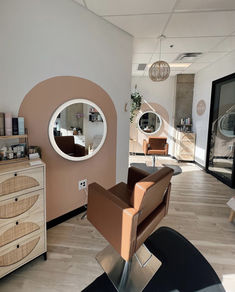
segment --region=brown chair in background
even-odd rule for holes
[[[78,157],[85,156],[86,154],[86,150],[84,146],[77,144],[74,143],[74,136],[55,136],[55,141],[57,145],[60,149],[63,152],[71,156]]]
[[[155,159],[156,155],[168,155],[168,147],[167,138],[163,137],[149,137],[148,140],[143,139],[143,151],[145,155],[152,155],[153,157],[153,167],[155,167]]]
[[[125,266],[131,262],[132,257],[143,243],[151,234],[168,211],[171,185],[170,181],[174,171],[171,168],[165,167],[150,175],[144,171],[134,167],[130,167],[128,173],[128,179],[127,184],[122,182],[107,190],[95,182],[89,185],[88,196],[88,201],[87,218],[97,229],[125,261]]]

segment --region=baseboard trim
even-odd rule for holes
[[[69,219],[86,211],[86,207],[84,206],[82,206],[78,208],[67,213],[52,220],[48,222],[47,222],[46,226],[47,224],[47,229],[49,229],[59,224],[60,224]]]
[[[206,168],[202,165],[199,163],[195,161],[194,162],[195,164],[203,170],[206,171]]]

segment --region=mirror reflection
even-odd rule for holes
[[[219,121],[219,129],[221,133],[222,134],[227,137],[235,137],[235,112],[230,112],[232,113],[227,113],[223,116],[221,118]]]
[[[212,99],[209,131],[207,155],[207,169],[212,174],[225,183],[232,187],[234,186],[235,178],[235,167],[234,163],[235,159],[235,100],[235,76],[233,75],[214,81],[212,85]]]
[[[72,160],[82,160],[78,158],[94,155],[93,153],[97,152],[102,145],[104,141],[106,133],[106,128],[104,124],[104,116],[100,109],[92,103],[79,102],[71,103],[66,106],[61,110],[54,113],[54,117],[51,121],[53,128],[53,135],[54,141],[56,145],[63,153],[59,153],[55,146],[54,149],[60,154],[64,153],[63,157]]]
[[[148,134],[152,134],[155,133],[160,130],[162,121],[160,116],[157,113],[153,112],[146,112],[142,114],[139,119],[139,128],[144,132]]]

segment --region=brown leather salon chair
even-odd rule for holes
[[[167,138],[163,137],[149,137],[148,140],[143,139],[143,151],[145,155],[152,155],[153,157],[153,167],[155,167],[155,156],[158,155],[168,155],[168,147]]]
[[[107,190],[95,182],[89,185],[88,200],[87,219],[91,222],[110,244],[120,255],[124,260],[128,262],[143,243],[151,234],[168,211],[171,185],[170,181],[174,171],[171,168],[165,167],[154,173],[149,175],[149,173],[134,167],[130,167],[128,173],[128,179],[127,184],[122,182]]]
[[[60,149],[62,151],[67,154],[71,156],[78,157],[85,156],[86,154],[86,150],[84,146],[77,144],[74,143],[74,136],[56,136],[54,137],[57,145]]]

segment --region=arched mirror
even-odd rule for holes
[[[151,111],[147,111],[140,115],[138,121],[138,126],[140,130],[146,134],[153,134],[157,133],[160,129],[162,124],[162,120],[160,116],[155,112]]]
[[[222,135],[226,136],[227,137],[231,137],[231,138],[235,137],[235,112],[231,112],[224,115],[219,119],[219,129]]]
[[[87,159],[95,155],[101,148],[105,140],[107,132],[107,126],[105,116],[99,107],[91,101],[84,99],[73,99],[61,105],[52,115],[49,125],[49,136],[50,142],[55,151],[64,158],[74,161],[78,161]]]

